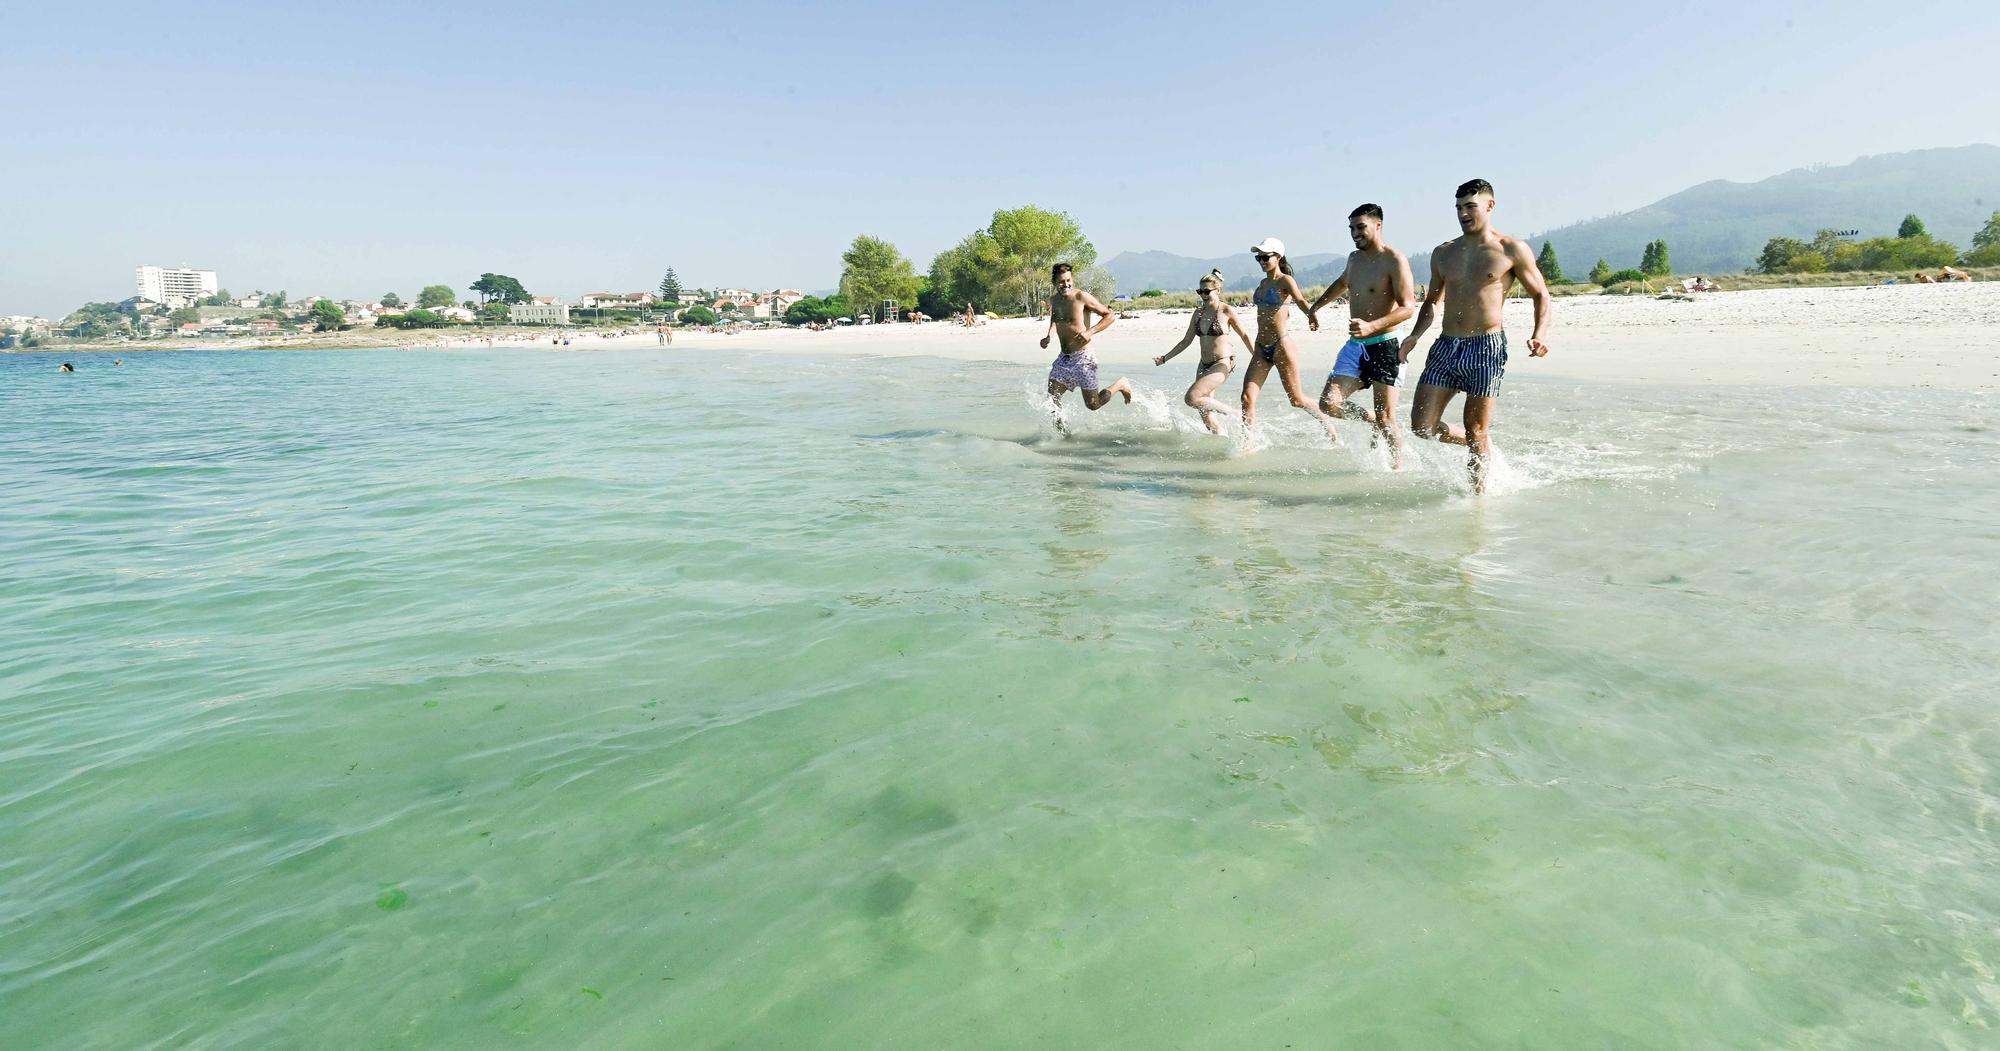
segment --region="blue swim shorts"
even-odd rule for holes
[[[1469,337],[1440,336],[1430,347],[1419,384],[1451,388],[1477,397],[1496,397],[1500,394],[1507,357],[1507,340],[1504,332],[1493,332]]]
[[[1361,365],[1366,349],[1359,340],[1349,339],[1339,349],[1330,377],[1348,377],[1359,378]]]
[[[1398,338],[1394,336],[1379,336],[1364,340],[1350,339],[1341,347],[1329,380],[1344,377],[1356,378],[1366,384],[1382,383],[1393,386],[1399,381],[1401,363]]]

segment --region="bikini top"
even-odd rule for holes
[[[1213,337],[1223,336],[1225,329],[1214,311],[1203,311],[1203,316],[1197,319],[1196,330],[1198,334]]]
[[[1252,297],[1257,305],[1275,307],[1281,305],[1284,300],[1284,294],[1274,283],[1260,287]]]

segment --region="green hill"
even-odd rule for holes
[[[1679,273],[1734,272],[1750,267],[1769,238],[1781,236],[1810,240],[1818,229],[1855,230],[1861,238],[1893,236],[1905,214],[1918,214],[1933,236],[1967,249],[1972,236],[2000,206],[2000,146],[1980,144],[1865,157],[1846,165],[1797,169],[1749,184],[1717,180],[1695,186],[1633,211],[1564,226],[1529,237],[1537,251],[1545,239],[1553,242],[1567,276],[1580,281],[1599,257],[1616,269],[1636,268],[1648,241],[1667,240],[1674,269]],[[1259,276],[1247,253],[1208,260],[1153,251],[1121,253],[1105,263],[1124,293],[1151,288],[1184,290],[1212,267],[1222,267],[1229,289],[1241,290],[1254,286]],[[1324,284],[1339,274],[1345,252],[1297,256],[1293,261],[1301,285]],[[1411,257],[1418,280],[1428,281],[1428,253]]]
[[[1599,257],[1618,269],[1638,266],[1645,243],[1657,238],[1667,240],[1676,272],[1739,271],[1751,266],[1768,239],[1781,236],[1810,240],[1818,229],[1857,230],[1861,238],[1893,236],[1906,213],[1919,215],[1932,235],[1963,247],[2000,205],[2000,146],[1984,144],[1863,157],[1848,165],[1797,169],[1750,184],[1717,180],[1693,187],[1633,211],[1565,226],[1530,237],[1537,250],[1545,239],[1552,242],[1567,274],[1580,279]]]

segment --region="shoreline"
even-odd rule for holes
[[[1539,381],[1925,388],[2000,390],[2000,283],[1783,288],[1702,294],[1686,300],[1614,295],[1558,299],[1549,357],[1531,360],[1522,345],[1533,322],[1530,302],[1510,299],[1503,316],[1515,345],[1508,378]],[[736,333],[677,330],[674,344],[661,347],[652,331],[623,336],[578,332],[569,348],[548,346],[546,331],[516,330],[439,340],[440,330],[371,332],[366,337],[350,332],[273,342],[72,345],[9,349],[9,354],[138,354],[176,350],[346,350],[473,351],[530,350],[549,354],[648,349],[664,353],[737,350],[790,353],[913,356],[1045,366],[1055,355],[1037,346],[1047,321],[1013,317],[967,329],[946,321],[842,327],[820,332],[797,329],[757,329]],[[1187,310],[1140,311],[1115,323],[1095,343],[1103,367],[1155,387],[1179,387],[1192,349],[1160,369],[1150,359],[1172,347],[1186,328]],[[1329,325],[1314,334],[1295,316],[1290,333],[1303,344],[1303,384],[1316,396],[1341,340]],[[1402,387],[1412,389],[1422,364],[1420,358],[1404,370]]]

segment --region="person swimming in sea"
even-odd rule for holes
[[[1184,335],[1171,350],[1154,358],[1156,366],[1163,365],[1199,339],[1200,355],[1195,379],[1183,396],[1185,403],[1198,411],[1205,426],[1215,435],[1224,433],[1220,418],[1237,416],[1236,411],[1213,396],[1235,368],[1233,355],[1226,353],[1226,330],[1233,330],[1249,353],[1253,350],[1250,337],[1222,296],[1223,276],[1218,268],[1199,280],[1196,291],[1199,301]]]
[[[1121,378],[1108,387],[1100,387],[1098,362],[1090,348],[1091,341],[1115,322],[1115,315],[1089,292],[1076,288],[1072,264],[1058,262],[1050,269],[1054,291],[1050,299],[1049,333],[1040,340],[1040,346],[1047,350],[1052,338],[1059,341],[1060,353],[1051,365],[1048,376],[1050,409],[1059,430],[1068,432],[1060,413],[1060,398],[1072,388],[1080,390],[1087,409],[1094,411],[1109,403],[1114,393],[1122,395],[1126,403],[1131,403],[1133,392],[1129,380]],[[1089,316],[1094,313],[1099,316],[1097,322],[1091,326]]]
[[[76,371],[73,365],[69,362],[62,362],[59,368],[59,373],[73,373]]]
[[[1339,440],[1331,420],[1303,391],[1300,375],[1300,356],[1295,342],[1285,332],[1292,302],[1307,310],[1311,306],[1294,279],[1282,240],[1269,236],[1251,249],[1265,276],[1251,296],[1257,311],[1257,334],[1244,375],[1241,397],[1244,427],[1254,428],[1258,393],[1275,366],[1292,405],[1315,418],[1335,445]]]

